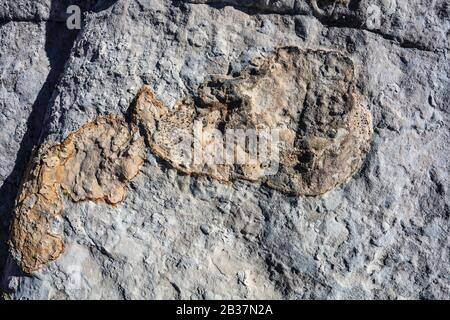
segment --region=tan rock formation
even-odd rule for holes
[[[78,131],[73,133],[61,144],[52,146],[44,145],[37,150],[31,163],[20,194],[17,200],[15,214],[11,230],[11,242],[12,252],[22,270],[29,273],[39,269],[43,264],[56,259],[64,252],[63,237],[55,228],[64,210],[62,193],[67,194],[74,202],[88,200],[116,204],[124,199],[128,181],[137,175],[144,159],[143,151],[144,147],[142,138],[138,137],[135,129],[130,129],[125,121],[113,116],[100,117],[93,122],[87,124]]]
[[[128,182],[137,175],[144,160],[144,139],[138,135],[138,127],[142,130],[151,151],[181,172],[194,175],[205,175],[224,182],[240,179],[264,183],[287,194],[306,195],[320,195],[347,181],[359,169],[370,146],[372,131],[371,114],[364,108],[364,99],[353,84],[354,71],[352,61],[336,51],[305,50],[295,47],[280,48],[273,57],[256,61],[236,76],[214,76],[200,86],[196,103],[189,97],[182,100],[170,111],[159,102],[149,88],[145,87],[139,92],[131,114],[133,124],[114,116],[100,117],[69,136],[61,145],[44,145],[38,149],[31,163],[19,197],[11,232],[11,243],[13,255],[22,269],[28,273],[38,270],[42,265],[59,257],[64,251],[63,238],[56,228],[64,210],[62,193],[75,202],[90,200],[115,205],[124,199]]]
[[[227,77],[219,76],[205,82],[199,89],[199,101],[195,105],[192,98],[187,98],[179,102],[171,113],[159,102],[147,87],[138,94],[134,115],[135,121],[145,129],[147,140],[152,151],[177,169],[188,174],[207,175],[222,181],[241,179],[265,182],[271,187],[286,193],[301,195],[320,195],[343,183],[357,171],[370,147],[372,124],[370,112],[364,108],[364,98],[353,85],[354,72],[351,60],[336,52],[326,51],[301,50],[295,47],[280,48],[274,57],[258,61],[237,75]],[[269,140],[269,148],[258,149],[253,154],[248,145],[255,134],[261,139],[260,133],[277,134],[276,139]],[[235,138],[231,149],[226,137],[229,131],[235,133],[243,130],[244,143],[238,144]],[[267,166],[273,166],[277,160],[277,170],[267,170]],[[261,151],[271,154],[263,156]]]

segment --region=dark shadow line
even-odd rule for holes
[[[3,219],[8,221],[7,230],[0,230],[0,293],[4,284],[4,275],[6,264],[8,264],[8,275],[24,276],[9,255],[7,242],[9,238],[10,232],[9,228],[12,220],[15,200],[19,192],[21,183],[34,148],[37,147],[44,137],[40,137],[44,130],[44,121],[51,105],[52,97],[59,81],[65,69],[65,65],[69,58],[79,30],[69,30],[64,23],[51,21],[53,17],[61,16],[61,10],[65,10],[57,0],[53,0],[51,4],[49,20],[45,22],[45,49],[49,64],[49,73],[32,106],[27,121],[27,130],[21,141],[13,169],[0,188],[0,208],[4,213]],[[84,7],[85,11],[98,12],[106,9],[113,5],[118,0],[98,0],[94,4],[90,4],[89,8]]]

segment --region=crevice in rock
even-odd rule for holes
[[[69,57],[71,49],[78,32],[66,29],[65,25],[60,23],[46,22],[46,35],[45,48],[50,66],[50,70],[45,81],[32,106],[27,122],[27,129],[21,141],[19,149],[17,153],[15,164],[10,174],[5,180],[3,184],[0,188],[0,194],[2,205],[2,210],[5,210],[5,218],[9,221],[11,221],[14,203],[24,173],[25,167],[31,156],[33,148],[38,145],[41,134],[43,124],[48,107],[50,105],[51,97],[59,78],[63,71],[65,64]],[[5,242],[9,237],[8,230],[2,230],[1,234],[0,255],[0,270],[3,271],[8,249]]]
[[[388,41],[394,45],[398,46],[405,49],[415,49],[415,50],[438,54],[444,50],[440,49],[434,50],[429,48],[422,44],[410,41],[406,39],[401,39],[396,36],[382,32],[383,31],[369,29],[360,23],[356,20],[352,22],[351,20],[339,21],[329,19],[325,17],[321,17],[315,16],[316,19],[323,25],[330,28],[346,28],[358,30],[367,32],[380,37],[384,40]]]
[[[420,51],[428,52],[437,54],[445,51],[445,48],[432,49],[423,44],[400,38],[396,36],[377,30],[367,28],[361,20],[361,19],[356,16],[346,16],[343,18],[337,19],[326,16],[312,10],[299,10],[295,8],[280,10],[275,10],[266,8],[262,9],[255,6],[244,6],[231,3],[224,3],[217,2],[213,3],[202,3],[214,8],[220,9],[226,6],[230,6],[237,10],[244,12],[250,15],[264,15],[271,14],[293,16],[306,16],[315,18],[324,26],[330,28],[345,28],[358,30],[367,32],[380,37],[384,40],[391,42],[393,44],[406,49],[414,49]],[[181,1],[192,5],[202,4],[191,0]],[[174,0],[175,3],[179,4],[181,0]]]
[[[23,178],[26,165],[30,160],[32,155],[32,151],[42,140],[42,135],[44,127],[44,123],[50,107],[54,91],[59,80],[65,69],[65,65],[69,59],[71,50],[80,31],[67,29],[65,21],[61,21],[54,17],[59,17],[61,13],[61,4],[56,0],[51,2],[50,12],[48,19],[24,19],[14,18],[0,21],[0,26],[10,22],[27,23],[36,23],[45,22],[45,49],[49,63],[49,73],[31,108],[31,111],[27,120],[27,129],[21,141],[13,169],[0,188],[0,194],[1,210],[4,210],[5,214],[4,218],[11,222],[13,211],[14,203],[19,191],[20,185]],[[0,280],[3,279],[3,274],[8,254],[8,247],[6,243],[10,236],[8,230],[0,230]],[[86,9],[91,12],[98,12],[107,9],[118,0],[98,0]]]

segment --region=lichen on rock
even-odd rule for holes
[[[37,270],[43,265],[58,258],[64,251],[63,237],[55,228],[64,211],[62,195],[66,194],[75,202],[88,200],[116,204],[124,199],[128,182],[137,175],[143,162],[144,156],[143,152],[144,148],[143,139],[139,137],[135,128],[131,128],[124,120],[113,116],[98,117],[94,122],[88,123],[79,130],[71,134],[63,143],[54,145],[44,144],[37,150],[31,162],[19,196],[16,202],[15,214],[11,230],[11,243],[12,253],[21,269],[25,272],[30,273]]]
[[[188,97],[178,102],[171,113],[158,101],[149,89],[145,88],[139,93],[134,111],[134,120],[144,129],[148,144],[153,152],[179,170],[188,174],[206,175],[224,182],[239,179],[262,182],[273,188],[289,194],[304,195],[320,195],[347,181],[360,167],[365,155],[369,151],[372,134],[372,124],[370,112],[364,107],[365,101],[354,85],[354,69],[352,61],[338,52],[319,50],[302,50],[296,47],[279,48],[273,57],[257,60],[241,72],[230,76],[213,76],[200,86],[197,97]],[[262,132],[277,133],[277,139],[273,139],[271,151],[277,151],[277,156],[263,157],[259,149],[253,160],[245,146],[235,146],[230,150],[225,137],[228,131],[246,130],[257,134]],[[277,170],[267,173],[267,161],[277,161]],[[197,147],[203,152],[200,157],[202,161],[196,161]],[[251,162],[240,161],[239,157],[252,160]],[[232,157],[235,161],[220,161]],[[206,161],[212,158],[219,161]]]

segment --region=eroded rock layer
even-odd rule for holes
[[[280,48],[274,57],[257,61],[241,72],[232,76],[213,76],[200,87],[197,98],[187,98],[177,104],[172,112],[168,111],[149,89],[144,89],[139,93],[134,113],[135,119],[145,130],[150,149],[179,170],[189,174],[207,175],[222,181],[241,179],[265,182],[271,187],[286,193],[301,195],[320,195],[343,183],[359,169],[366,154],[370,148],[372,125],[370,112],[364,107],[364,99],[353,84],[354,71],[352,61],[339,53],[330,51],[304,51],[295,47]],[[247,142],[252,135],[257,136],[257,141],[261,142],[261,136],[269,137],[266,148],[258,149],[253,158]],[[240,145],[234,139],[232,149],[227,138],[232,131],[236,140],[236,132],[241,132],[247,141]]]
[[[318,0],[142,0],[132,1],[0,0],[0,127],[0,279],[0,298],[21,300],[64,299],[345,299],[446,299],[450,297],[449,265],[450,151],[450,69],[449,58],[450,2],[446,0],[428,1],[370,0],[346,1]],[[60,143],[74,131],[102,114],[124,115],[142,84],[148,84],[164,106],[171,107],[187,92],[196,97],[195,104],[201,106],[196,90],[208,74],[237,75],[255,58],[264,57],[287,44],[307,48],[325,48],[341,52],[355,64],[354,82],[367,100],[373,119],[372,145],[361,170],[347,183],[322,197],[292,197],[237,180],[230,186],[208,178],[197,179],[160,166],[150,157],[128,189],[125,200],[116,206],[88,202],[77,203],[62,195],[64,206],[62,224],[57,227],[64,230],[64,254],[31,276],[21,276],[10,260],[6,261],[6,247],[1,245],[8,238],[16,190],[23,176],[20,163],[29,159],[26,149],[35,136]],[[83,27],[80,31],[66,29],[67,6],[78,3],[96,3],[82,13]],[[74,44],[70,40],[67,56],[61,54],[62,39],[78,31]],[[40,121],[44,112],[46,121]]]
[[[30,166],[19,197],[16,204],[15,216],[11,231],[11,242],[12,252],[22,270],[29,273],[39,269],[43,264],[56,259],[64,252],[63,238],[58,228],[64,208],[63,204],[62,193],[67,194],[74,202],[88,200],[116,204],[124,199],[128,181],[137,175],[143,162],[143,140],[139,137],[134,129],[130,129],[125,121],[112,116],[100,117],[93,122],[85,125],[78,131],[70,135],[62,144],[54,145],[43,145],[37,150]]]

